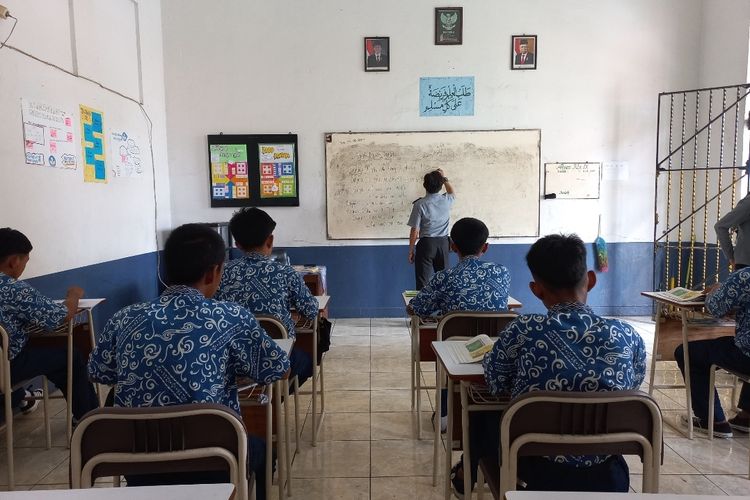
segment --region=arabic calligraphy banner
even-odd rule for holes
[[[474,96],[475,92],[474,77],[420,77],[420,116],[474,116]]]

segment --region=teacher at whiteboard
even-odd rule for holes
[[[429,280],[434,272],[446,269],[449,258],[449,230],[450,210],[455,200],[454,190],[442,170],[438,169],[425,175],[423,184],[427,195],[413,202],[413,208],[407,224],[411,227],[409,242],[409,262],[415,265],[416,289],[421,290]],[[444,185],[446,193],[441,194]]]

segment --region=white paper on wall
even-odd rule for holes
[[[112,173],[114,177],[139,177],[143,172],[141,145],[141,141],[134,135],[124,130],[120,130],[110,129],[109,138],[110,153],[109,157],[111,162]]]
[[[76,147],[77,143],[72,113],[60,107],[26,99],[21,99],[24,142],[25,163],[29,164],[68,169],[76,169],[78,164]]]

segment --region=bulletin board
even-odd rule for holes
[[[275,206],[299,206],[299,173],[298,138],[296,134],[220,134],[207,136],[208,153],[209,195],[212,207]]]

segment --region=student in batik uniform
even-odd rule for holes
[[[504,266],[479,259],[487,251],[489,230],[483,222],[474,218],[463,218],[456,222],[450,230],[450,248],[460,256],[458,264],[450,269],[437,272],[428,283],[412,300],[407,307],[407,313],[423,317],[444,315],[452,311],[468,310],[475,311],[503,311],[507,309],[510,283],[510,274]],[[447,428],[447,390],[443,390],[441,401],[441,431],[445,432]]]
[[[724,368],[750,375],[750,268],[744,267],[730,275],[724,283],[711,287],[705,302],[706,309],[712,316],[721,317],[736,311],[736,326],[735,335],[706,340],[690,341],[688,347],[690,361],[691,391],[695,427],[700,431],[707,432],[709,377],[711,364],[716,364]],[[747,433],[750,426],[750,385],[743,383],[738,406],[742,411],[728,422],[715,389],[714,397],[715,419],[713,433],[716,437],[729,438],[733,436],[732,429]],[[684,358],[682,344],[675,350],[675,359],[684,375]]]
[[[247,308],[255,314],[273,316],[286,327],[289,338],[295,338],[295,324],[290,313],[293,306],[302,317],[308,320],[315,320],[318,312],[318,303],[305,284],[302,276],[289,265],[271,260],[276,222],[264,211],[254,207],[241,209],[234,214],[230,221],[230,230],[237,245],[246,255],[227,263],[216,298],[237,303]],[[291,367],[291,376],[298,376],[300,385],[312,375],[312,360],[310,355],[300,349],[294,348],[290,357]]]
[[[3,227],[0,231],[0,324],[9,336],[9,350],[11,383],[44,375],[67,396],[67,347],[46,347],[27,345],[29,331],[50,331],[56,329],[72,319],[77,314],[79,301],[84,292],[80,287],[70,287],[63,303],[56,303],[19,279],[26,267],[33,247],[27,237],[17,230]],[[76,350],[73,354],[73,391],[72,411],[75,420],[79,419],[87,412],[98,407],[98,400],[86,374],[85,362]],[[11,393],[12,405],[26,411],[37,405],[21,401],[28,392],[21,389]]]
[[[483,222],[474,218],[462,218],[454,224],[450,233],[450,248],[459,255],[459,263],[451,269],[437,272],[428,283],[412,300],[407,308],[408,313],[423,317],[444,315],[452,311],[462,310],[481,311],[502,311],[507,309],[510,281],[509,272],[504,266],[480,260],[481,256],[487,251],[489,231]]]
[[[165,244],[164,259],[168,288],[156,300],[126,307],[114,315],[104,329],[92,354],[88,368],[91,378],[98,382],[114,386],[114,405],[126,407],[156,407],[203,402],[223,404],[239,414],[237,377],[246,377],[263,384],[269,384],[287,376],[290,363],[285,353],[260,327],[252,314],[241,306],[212,299],[220,281],[225,255],[225,246],[220,236],[208,227],[197,224],[186,224],[174,230]],[[265,447],[262,439],[249,437],[249,465],[255,473],[258,499],[265,498]],[[129,485],[210,482],[223,481],[209,474],[192,474],[154,477],[142,476],[128,478]]]
[[[618,320],[601,318],[586,304],[587,294],[596,284],[596,274],[586,269],[586,251],[583,242],[575,235],[551,235],[538,240],[525,257],[534,280],[529,288],[548,308],[547,314],[522,315],[509,324],[501,334],[493,349],[483,360],[486,381],[492,394],[509,394],[513,397],[536,390],[596,392],[638,389],[644,378],[646,353],[643,339],[629,324]],[[559,456],[555,457],[519,457],[518,478],[526,483],[529,490],[582,491],[604,491],[627,492],[629,488],[629,470],[622,456]],[[480,456],[497,455],[499,446],[499,414],[485,416],[483,412],[474,412],[471,425],[472,477],[476,479],[476,467]],[[463,489],[463,473],[459,462],[452,472],[454,489]]]

